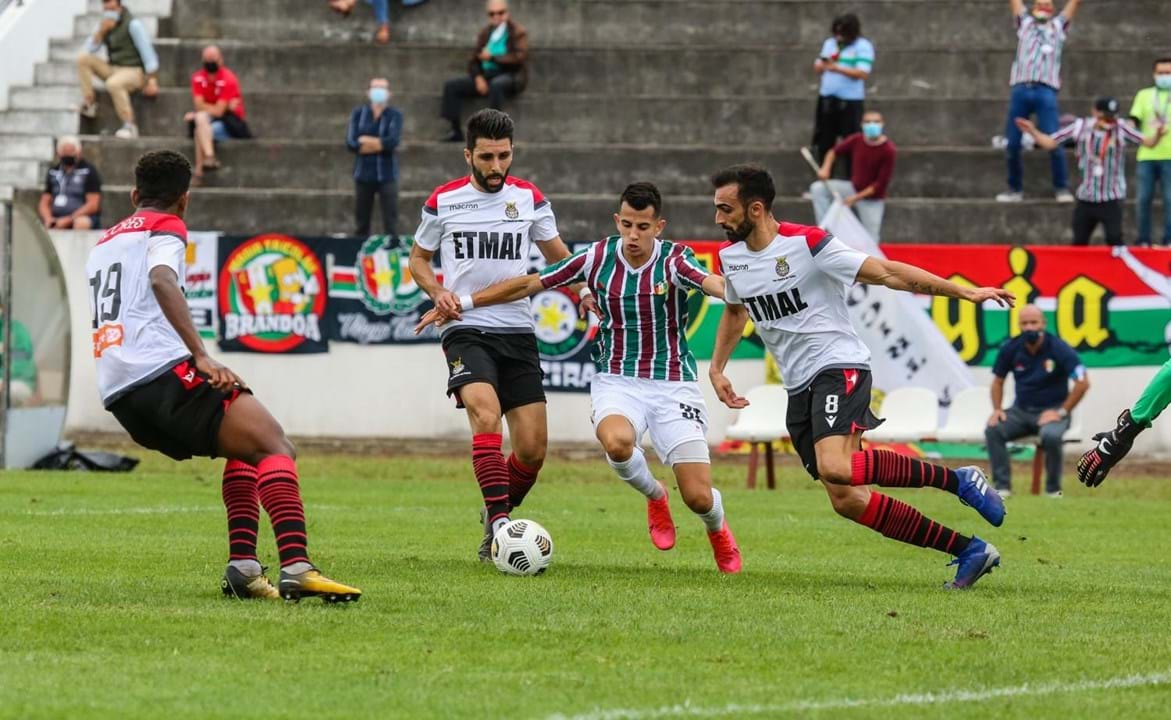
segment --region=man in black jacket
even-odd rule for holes
[[[468,75],[448,80],[444,87],[441,116],[451,123],[451,131],[443,138],[448,141],[461,143],[464,139],[461,127],[461,110],[464,99],[475,96],[488,96],[491,108],[501,109],[505,98],[518,94],[524,89],[527,79],[526,63],[528,50],[527,32],[524,27],[510,19],[506,0],[489,0],[487,4],[488,25],[481,30],[477,38],[474,53],[469,62]]]

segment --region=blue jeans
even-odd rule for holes
[[[1171,244],[1171,160],[1150,160],[1137,162],[1137,200],[1138,244],[1151,244],[1152,206],[1156,182],[1160,183],[1163,206],[1163,230],[1161,242],[1165,245]]]
[[[377,23],[381,25],[389,24],[389,0],[366,0],[367,3],[372,6],[376,19]]]
[[[1051,135],[1058,130],[1059,117],[1057,103],[1057,90],[1041,83],[1019,83],[1012,86],[1005,135],[1007,142],[1007,183],[1011,191],[1018,192],[1023,191],[1023,163],[1021,155],[1022,132],[1016,126],[1014,120],[1019,117],[1028,117],[1036,113],[1036,125],[1040,131]],[[1065,154],[1061,147],[1050,152],[1052,178],[1054,190],[1066,189],[1068,184]]]

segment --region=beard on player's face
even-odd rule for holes
[[[485,191],[491,193],[499,192],[505,185],[504,181],[508,175],[509,170],[506,169],[501,173],[494,171],[490,171],[486,174],[482,173],[473,163],[472,168],[472,174],[478,185]]]
[[[751,235],[755,228],[755,224],[746,217],[736,226],[723,225],[721,226],[729,240],[733,242],[743,242]]]

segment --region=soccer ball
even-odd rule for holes
[[[511,520],[499,529],[494,537],[491,549],[491,557],[497,568],[503,573],[511,575],[528,576],[541,574],[547,569],[552,559],[553,547],[551,536],[541,525],[532,520]]]

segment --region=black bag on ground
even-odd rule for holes
[[[66,470],[112,472],[129,472],[140,463],[138,459],[108,452],[91,450],[78,450],[72,443],[63,443],[55,450],[37,461],[31,468],[41,470]]]

